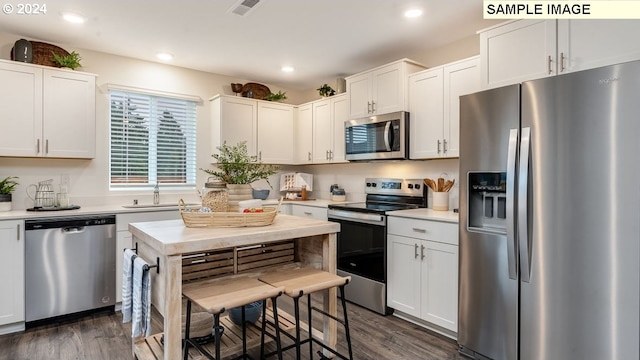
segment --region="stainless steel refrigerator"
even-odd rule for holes
[[[458,339],[461,353],[482,359],[640,359],[640,61],[531,81],[461,97],[460,142],[460,203],[459,316]]]

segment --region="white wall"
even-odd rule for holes
[[[72,183],[69,190],[72,203],[83,206],[106,204],[129,204],[134,197],[142,203],[153,201],[151,192],[116,192],[108,190],[108,103],[107,85],[112,84],[196,96],[203,100],[197,108],[198,144],[197,158],[198,168],[209,167],[211,157],[209,135],[210,131],[208,98],[219,93],[233,95],[229,83],[236,82],[244,83],[252,80],[228,77],[223,75],[201,72],[158,63],[144,61],[82,49],[77,49],[58,44],[69,52],[76,50],[81,54],[83,67],[79,70],[97,74],[96,117],[96,158],[91,160],[19,158],[0,158],[0,178],[7,176],[19,176],[19,186],[14,194],[13,209],[23,209],[34,206],[26,194],[27,185],[51,178],[58,185],[62,174],[68,174]],[[364,200],[364,177],[428,178],[436,178],[443,172],[458,180],[458,160],[444,160],[356,163],[332,165],[318,165],[301,167],[291,166],[283,167],[283,171],[311,172],[315,175],[313,197],[328,199],[330,184],[337,183],[346,189],[348,200]],[[434,51],[410,56],[399,54],[397,58],[409,57],[432,66],[478,54],[477,35]],[[268,85],[274,91],[287,91],[287,103],[300,104],[319,98],[315,89],[299,92]],[[0,32],[0,58],[9,60],[11,47],[20,36]],[[162,191],[161,202],[175,202],[180,198],[190,201],[198,201],[196,192],[172,192]],[[270,180],[274,188],[269,198],[278,198],[279,176],[273,176]],[[197,180],[199,189],[206,179],[206,174],[199,170]],[[451,206],[457,203],[457,185],[451,192]],[[327,83],[334,84],[336,79],[326,79]]]

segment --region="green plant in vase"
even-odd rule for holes
[[[320,96],[326,97],[335,95],[335,90],[331,88],[332,87],[325,83],[320,88],[316,89],[319,93]]]

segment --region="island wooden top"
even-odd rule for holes
[[[142,241],[163,255],[175,255],[210,250],[269,243],[289,239],[336,233],[340,231],[340,223],[323,221],[294,216],[278,214],[272,224],[267,226],[228,228],[219,227],[203,228],[187,228],[182,220],[172,220],[134,223],[129,224],[129,230],[138,240]]]

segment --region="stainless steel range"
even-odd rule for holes
[[[339,222],[342,226],[337,238],[337,262],[338,274],[342,276],[351,276],[352,281],[345,289],[345,296],[347,300],[381,314],[385,315],[391,313],[386,304],[387,258],[386,254],[387,225],[386,216],[387,211],[426,207],[426,198],[423,194],[424,188],[420,179],[366,178],[365,183],[366,202],[340,205],[329,205],[328,215],[329,221]]]

